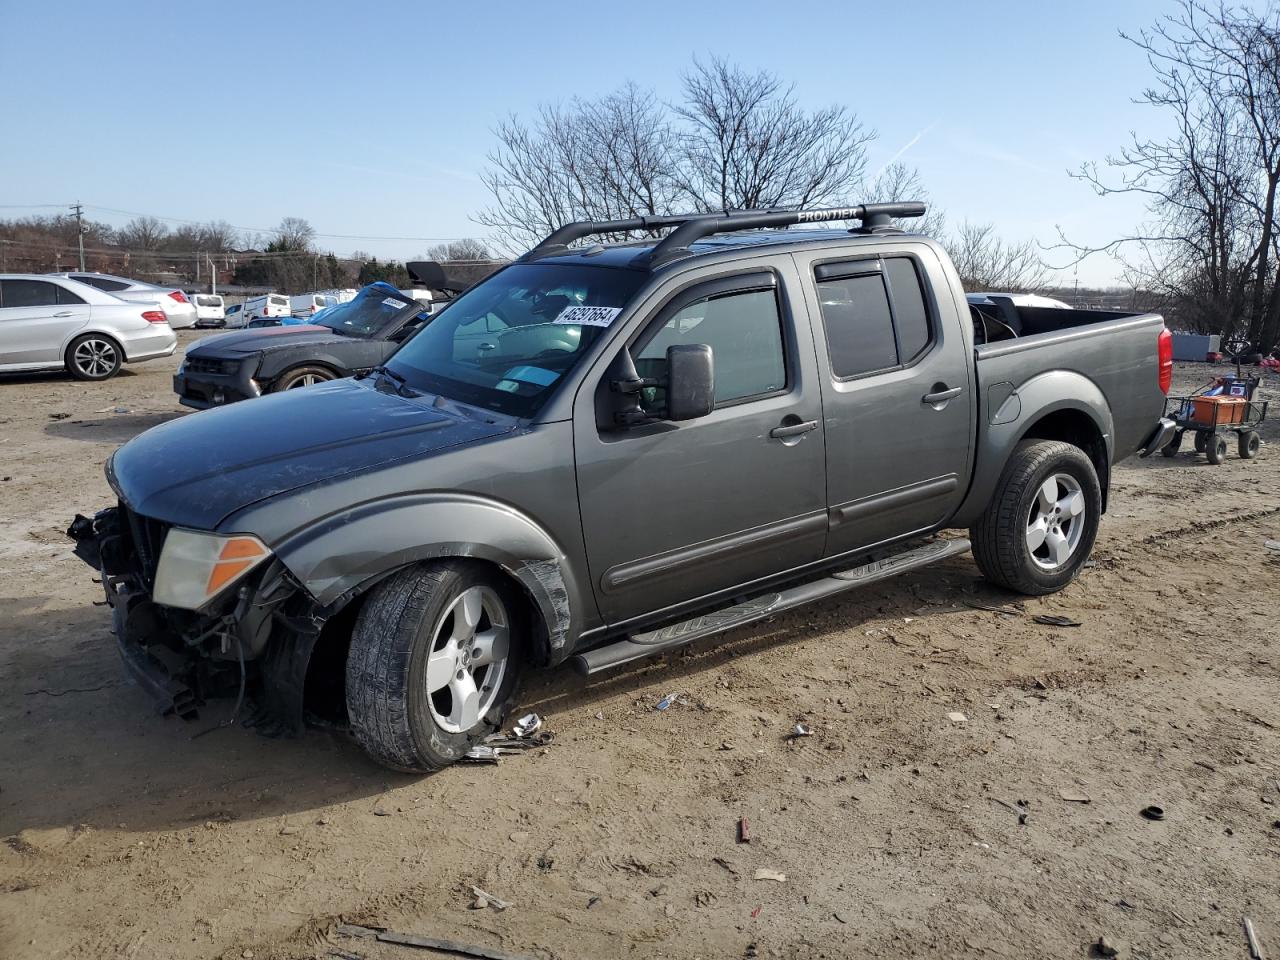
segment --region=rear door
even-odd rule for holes
[[[63,348],[74,333],[89,321],[92,309],[79,295],[52,282],[26,279],[0,279],[0,364],[60,364],[63,360]]]
[[[590,570],[602,617],[613,625],[668,609],[821,559],[826,532],[821,409],[811,335],[789,256],[768,259],[750,272],[695,281],[674,277],[623,342],[603,357],[578,393],[574,421],[578,492]],[[640,377],[663,377],[667,346],[678,343],[711,345],[715,371],[715,409],[704,418],[679,423],[657,420],[624,428],[601,428],[597,421],[598,394],[609,389],[607,369],[622,348],[630,351]],[[651,388],[642,401],[646,409],[661,410],[660,388]]]
[[[826,443],[826,472],[829,502],[828,557],[935,528],[958,507],[967,486],[973,434],[973,365],[946,276],[935,253],[927,245],[895,244],[880,255],[833,257],[831,251],[796,254],[819,348]]]

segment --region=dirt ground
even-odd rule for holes
[[[791,613],[709,644],[588,682],[564,668],[532,676],[522,706],[543,714],[557,738],[547,749],[489,766],[458,766],[431,777],[396,775],[373,765],[341,732],[315,729],[294,740],[269,740],[235,726],[192,739],[228,714],[222,703],[191,724],[152,715],[142,692],[124,682],[98,587],[62,535],[72,515],[110,501],[101,466],[118,443],[181,412],[169,389],[178,358],[141,365],[104,384],[81,384],[57,375],[0,379],[0,938],[0,958],[257,958],[438,956],[338,935],[338,922],[362,923],[545,958],[656,957],[1084,957],[1103,934],[1127,957],[1248,957],[1241,917],[1250,916],[1269,956],[1280,955],[1280,555],[1263,544],[1280,538],[1280,426],[1270,426],[1260,459],[1212,467],[1190,453],[1121,465],[1091,567],[1061,595],[1030,601],[986,587],[969,557]],[[1175,386],[1186,391],[1209,374],[1204,364],[1180,367]],[[505,911],[474,907],[473,885],[511,903]],[[1066,629],[1034,623],[1035,613],[1067,614],[1084,625]],[[797,720],[813,726],[813,737],[786,739]],[[749,818],[750,843],[736,842],[739,817]],[[1159,823],[1138,815],[1152,803],[1166,810]],[[759,868],[785,874],[785,881],[754,879]],[[653,708],[669,692],[681,697],[668,711]]]

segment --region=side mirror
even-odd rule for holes
[[[714,362],[712,348],[706,344],[678,344],[667,347],[666,411],[663,419],[674,421],[692,420],[706,416],[714,409]]]

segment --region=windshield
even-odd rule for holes
[[[313,323],[327,327],[343,335],[364,338],[376,337],[392,323],[406,308],[418,306],[415,302],[401,295],[388,285],[371,285],[349,302],[328,307],[313,316]]]
[[[558,382],[601,335],[645,280],[644,272],[604,267],[549,264],[518,264],[506,268],[471,289],[447,307],[391,358],[388,366],[414,387],[521,417],[532,416],[550,396]]]

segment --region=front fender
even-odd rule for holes
[[[554,663],[566,657],[582,627],[583,595],[562,547],[531,518],[507,504],[471,495],[422,493],[359,505],[304,529],[275,546],[277,556],[323,608],[335,606],[395,570],[415,562],[442,557],[471,557],[495,563],[517,580],[532,597],[546,627],[549,660]]]
[[[959,527],[970,526],[989,504],[1001,475],[1015,448],[1043,418],[1058,411],[1069,410],[1084,413],[1097,429],[1105,445],[1107,464],[1113,461],[1114,430],[1110,407],[1102,391],[1093,381],[1075,371],[1053,370],[1036,376],[1012,390],[1005,384],[985,385],[981,399],[980,423],[973,480],[966,498],[949,524]]]

